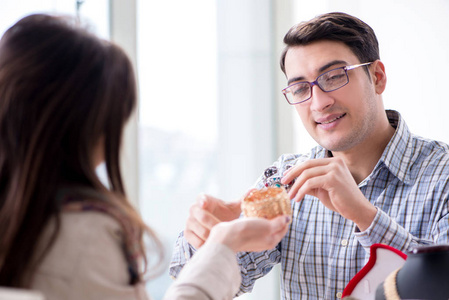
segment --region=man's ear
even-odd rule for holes
[[[375,88],[376,93],[380,95],[384,92],[386,85],[387,79],[385,71],[385,67],[383,63],[379,60],[377,60],[373,63],[372,67],[373,81]]]

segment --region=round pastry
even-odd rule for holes
[[[292,216],[292,211],[289,197],[285,189],[281,187],[268,187],[258,190],[254,190],[249,193],[243,200],[241,204],[241,208],[244,216],[249,217],[262,217],[267,219],[271,219],[276,217],[280,215],[287,215]]]

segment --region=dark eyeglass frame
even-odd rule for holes
[[[362,66],[366,66],[371,64],[374,62],[366,62],[368,63],[357,64],[355,65],[345,66],[333,69],[325,72],[317,76],[316,80],[312,82],[304,81],[296,82],[283,89],[282,92],[284,95],[287,101],[290,105],[294,105],[302,103],[307,101],[312,97],[313,93],[313,86],[316,85],[324,92],[331,92],[337,90],[341,88],[349,83],[348,71]],[[321,78],[325,75],[338,69],[342,69],[345,71],[346,79],[346,83],[345,83],[338,87],[330,90],[326,90],[322,87],[318,81]],[[295,102],[291,102],[288,97],[288,94],[291,93],[291,87],[298,85],[299,84],[308,84],[310,88],[310,95],[308,98],[301,101]]]

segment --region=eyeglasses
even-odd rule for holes
[[[348,66],[341,67],[334,69],[328,71],[318,76],[315,81],[311,82],[305,81],[297,82],[281,90],[289,104],[293,105],[297,104],[302,103],[308,100],[312,97],[312,87],[316,85],[324,92],[331,92],[336,90],[348,84],[349,83],[349,79],[347,71],[363,66],[372,64],[372,62],[367,62],[369,63],[365,63]]]

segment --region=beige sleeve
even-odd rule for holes
[[[176,280],[169,289],[165,295],[164,300],[170,300],[174,299],[185,300],[199,300],[206,299],[219,300],[232,299],[238,291],[241,281],[241,277],[240,272],[235,255],[231,249],[224,245],[212,243],[207,243],[197,251],[191,260],[185,266]]]
[[[47,300],[104,299],[112,300],[119,299],[150,299],[147,295],[143,284],[133,286],[129,285],[129,276],[124,251],[122,247],[122,233],[120,225],[112,218],[103,213],[91,212],[77,212],[62,214],[60,231],[54,244],[38,269],[33,281],[32,288],[43,292]]]

